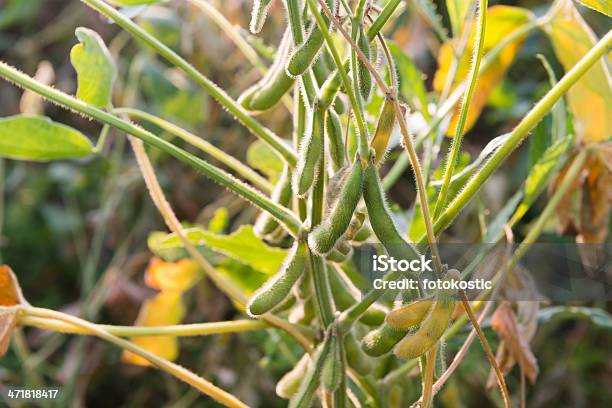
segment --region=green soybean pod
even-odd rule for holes
[[[271,0],[254,0],[253,3],[251,18],[249,27],[251,32],[254,34],[256,34],[260,32],[266,20],[271,4]]]
[[[372,76],[366,64],[359,58],[356,65],[357,69],[357,75],[359,91],[364,101],[368,101],[372,93],[373,85]],[[371,51],[369,39],[362,24],[359,30],[359,35],[357,45],[369,62],[371,59]]]
[[[294,78],[288,76],[285,71],[284,66],[287,60],[290,46],[292,41],[290,31],[286,30],[282,41],[273,64],[270,68],[265,77],[261,80],[259,89],[249,99],[248,109],[255,111],[264,111],[274,107],[289,90],[294,82]]]
[[[297,46],[290,56],[286,66],[286,70],[289,75],[293,77],[301,75],[307,70],[318,55],[322,47],[324,40],[323,35],[317,23],[313,21],[307,35],[303,42]],[[336,0],[326,0],[327,5],[333,13],[336,13],[338,4]],[[326,24],[330,22],[324,14],[323,18]]]
[[[405,335],[407,330],[395,329],[385,323],[380,327],[368,333],[362,340],[362,350],[367,354],[373,357],[379,357],[389,352]]]
[[[394,354],[401,358],[410,359],[419,357],[430,349],[441,337],[447,328],[455,308],[454,290],[438,290],[437,298],[432,310],[416,331],[408,335],[398,343],[394,350]],[[458,271],[452,270],[446,275],[445,280],[458,279]]]
[[[359,345],[353,334],[354,333],[347,333],[344,337],[344,344],[346,357],[348,366],[355,370],[360,375],[367,375],[373,370],[373,360],[368,356],[364,352]]]
[[[296,394],[308,368],[310,360],[310,357],[306,352],[294,367],[282,377],[276,385],[276,393],[280,398],[289,399]]]
[[[292,198],[291,179],[291,175],[289,167],[285,166],[282,173],[273,190],[271,197],[271,200],[285,207],[289,206]],[[268,212],[262,212],[258,217],[254,225],[254,230],[255,234],[261,237],[265,236],[274,232],[279,225],[275,218],[271,216]]]
[[[380,112],[374,136],[370,143],[370,147],[375,151],[375,163],[380,164],[384,159],[390,137],[395,125],[396,115],[393,98],[391,94],[387,93],[386,97]]]
[[[305,242],[296,241],[287,256],[279,272],[271,278],[258,290],[254,294],[247,304],[247,313],[251,316],[255,317],[266,313],[281,303],[289,294],[292,288],[299,278],[304,272],[308,258],[308,250]]]
[[[328,333],[330,345],[329,346],[329,351],[322,367],[322,382],[325,389],[329,392],[335,391],[340,385],[342,381],[342,376],[345,370],[344,357],[342,347],[342,339],[337,330],[337,326],[333,325],[329,329]]]
[[[325,134],[328,148],[327,149],[330,159],[329,161],[332,172],[335,173],[345,165],[345,151],[343,137],[343,131],[341,121],[339,116],[334,109],[330,109],[327,113],[325,123]]]
[[[323,255],[332,250],[337,242],[347,230],[352,218],[353,214],[362,195],[363,173],[362,163],[358,155],[357,155],[333,208],[324,221],[315,227],[313,231],[309,234],[308,241],[310,249],[317,254]]]
[[[284,68],[292,42],[291,34],[289,30],[285,30],[281,41],[278,48],[273,62],[264,76],[255,84],[242,93],[238,99],[241,106],[250,111],[264,111],[273,107],[289,89],[295,80],[286,76]]]
[[[318,86],[320,87],[324,82],[330,74],[330,70],[324,58],[317,58],[313,65],[313,72]]]
[[[424,320],[431,309],[434,303],[432,300],[428,300],[422,299],[402,306],[389,312],[386,317],[386,322],[392,327],[399,329],[409,329],[420,324]]]
[[[313,355],[307,371],[297,392],[291,399],[289,403],[289,408],[310,408],[312,400],[316,391],[320,384],[322,368],[330,349],[330,343],[329,338],[326,338],[322,344],[317,349]]]
[[[295,194],[299,197],[304,197],[310,189],[318,175],[318,165],[323,148],[324,136],[324,121],[323,112],[319,109],[316,103],[310,114],[304,137],[302,139],[299,147],[297,168],[294,174],[293,181],[293,187]]]
[[[403,238],[397,230],[388,210],[383,194],[383,192],[377,168],[372,158],[370,165],[365,169],[363,195],[369,217],[370,225],[374,233],[378,239],[385,248],[389,255],[397,259],[407,259],[415,258],[419,255],[414,248],[407,242]]]
[[[344,246],[339,249],[335,247],[326,255],[326,260],[336,263],[340,264],[345,262],[349,260],[353,255],[353,251],[352,247],[348,243],[344,241],[348,246]]]

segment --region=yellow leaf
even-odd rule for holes
[[[180,323],[184,316],[185,310],[180,292],[172,291],[165,293],[163,292],[150,299],[146,300],[142,306],[134,326],[143,326],[150,327],[170,325],[175,325]],[[144,336],[131,339],[135,344],[156,355],[173,362],[178,357],[178,341],[176,337],[172,336]],[[123,361],[138,365],[148,366],[152,365],[146,360],[130,352],[125,351],[122,357]]]
[[[485,105],[492,91],[503,77],[516,56],[525,36],[523,36],[505,47],[498,56],[486,69],[482,70],[477,80],[476,87],[468,113],[464,133],[472,128]],[[532,18],[531,12],[522,8],[500,5],[488,7],[483,48],[484,55],[514,31]],[[442,93],[453,58],[453,48],[459,40],[454,39],[447,43],[443,44],[438,54],[438,69],[435,75],[433,85],[437,92]],[[476,33],[475,23],[472,27],[466,48],[462,55],[452,89],[465,80],[469,72],[473,45]],[[447,136],[454,136],[456,129],[459,113],[459,106],[457,106],[447,130]]]
[[[176,325],[181,323],[185,313],[185,308],[182,298],[183,292],[189,289],[202,277],[197,263],[190,259],[184,259],[177,262],[165,262],[157,258],[152,258],[145,273],[145,284],[161,291],[152,298],[145,301],[141,307],[135,326],[143,326],[150,327],[172,325]],[[177,358],[179,350],[178,339],[173,336],[144,336],[131,339],[135,344],[156,355],[171,361]],[[123,352],[122,361],[144,366],[151,366],[148,361],[130,352]]]
[[[610,138],[612,126],[612,77],[604,59],[602,59],[585,74],[569,91],[567,95],[569,109],[574,117],[574,127],[579,140],[585,143],[596,143]],[[551,40],[556,56],[567,72],[596,44],[597,38],[590,28],[582,18],[570,0],[564,0],[557,3],[557,9],[553,19],[546,25],[545,29]]]
[[[150,263],[145,273],[145,281],[148,286],[163,291],[177,291],[182,292],[187,290],[195,284],[200,278],[200,271],[196,262],[190,259],[184,259],[177,262],[165,262],[157,258],[152,258]]]

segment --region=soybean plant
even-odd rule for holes
[[[607,34],[565,74],[505,138],[469,168],[469,178],[456,173],[459,144],[467,126],[469,105],[478,85],[477,78],[493,65],[506,47],[548,21],[530,15],[509,37],[483,56],[487,1],[478,0],[471,68],[466,78],[453,69],[443,92],[425,93],[409,100],[401,81],[414,81],[407,86],[425,86],[418,73],[398,77],[395,44],[392,48],[384,31],[399,17],[401,7],[412,2],[356,0],[283,0],[286,24],[265,73],[236,99],[125,14],[101,0],[81,0],[85,4],[126,31],[197,84],[271,151],[283,171],[267,180],[245,164],[223,152],[205,146],[201,152],[212,155],[223,166],[249,178],[245,181],[174,143],[129,121],[127,116],[159,125],[197,147],[196,136],[158,117],[126,107],[114,108],[110,100],[99,105],[78,93],[78,98],[46,85],[0,61],[0,76],[61,106],[74,111],[158,149],[194,168],[260,210],[252,229],[260,247],[285,252],[285,262],[254,294],[225,279],[199,251],[167,204],[144,149],[134,144],[139,164],[157,208],[187,253],[241,311],[258,320],[246,329],[271,328],[284,331],[303,349],[276,385],[277,397],[289,400],[289,407],[327,406],[390,406],[390,388],[410,382],[405,373],[419,363],[422,375],[422,407],[429,407],[443,383],[433,386],[434,371],[446,371],[443,341],[469,322],[479,337],[494,371],[506,406],[510,405],[509,392],[497,362],[475,316],[474,306],[463,291],[418,289],[397,291],[371,288],[360,279],[359,257],[374,251],[408,261],[428,253],[435,259],[435,276],[443,282],[460,282],[469,273],[447,268],[437,249],[441,234],[477,194],[484,183],[560,99],[611,49],[612,33]],[[113,335],[122,331],[112,326],[99,326],[22,303],[22,324],[45,324],[45,328],[96,335],[135,353],[229,407],[242,407],[247,405],[200,377]],[[414,202],[401,204],[411,207],[412,225],[420,235],[417,240],[395,221],[404,216],[386,194],[408,164],[416,186]],[[439,197],[433,181],[436,159],[450,115],[458,115],[458,131],[444,169]],[[279,135],[262,124],[281,101],[294,100],[290,108],[293,121],[293,141]],[[455,24],[451,41],[429,2],[419,2],[458,65],[460,61],[461,24]],[[249,26],[252,34],[264,33],[275,19],[268,16],[275,0],[254,0]],[[223,20],[225,30],[244,52],[258,56],[240,32]],[[577,156],[561,187],[567,189],[585,161],[587,152]],[[427,122],[426,131],[414,139],[408,114],[416,114]],[[112,58],[102,40],[95,36],[100,58]],[[389,155],[391,170],[385,160],[397,136],[403,149]],[[405,407],[414,402],[407,392],[398,404]],[[180,325],[160,334],[183,333]],[[236,331],[247,330],[234,322],[225,322]],[[210,11],[204,0],[188,0]],[[453,107],[465,95],[460,109],[455,113]],[[254,181],[271,196],[248,184]],[[545,220],[540,221],[534,235],[539,235]],[[487,300],[492,292],[481,293],[481,300]],[[459,303],[465,314],[454,312]],[[99,153],[91,148],[84,155]],[[407,277],[418,279],[416,271]],[[385,280],[399,277],[392,273]]]

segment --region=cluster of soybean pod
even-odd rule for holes
[[[288,311],[290,322],[320,327],[319,342],[311,355],[307,353],[277,384],[276,391],[279,396],[290,400],[289,407],[310,407],[319,388],[333,395],[334,406],[349,406],[347,372],[364,377],[374,372],[380,357],[392,352],[401,359],[413,359],[423,355],[441,338],[451,319],[455,306],[455,293],[441,291],[424,296],[414,292],[398,294],[395,309],[390,311],[373,297],[369,304],[359,304],[360,294],[345,273],[342,265],[351,259],[354,247],[371,240],[380,243],[380,248],[398,259],[408,259],[418,256],[418,251],[399,234],[387,206],[379,172],[396,119],[392,95],[387,94],[376,123],[375,133],[368,141],[368,158],[356,152],[357,131],[347,132],[352,116],[341,96],[342,84],[337,65],[325,44],[324,35],[309,9],[308,0],[284,0],[288,23],[269,71],[241,95],[239,103],[252,114],[272,109],[290,89],[295,89],[295,124],[294,141],[298,147],[298,163],[293,169],[287,164],[272,193],[272,199],[282,206],[297,209],[304,223],[302,231],[293,239],[269,213],[261,213],[255,223],[255,232],[272,245],[291,245],[282,269],[253,295],[246,308],[252,317]],[[323,0],[338,21],[345,21],[340,9],[350,16],[355,42],[374,67],[381,65],[380,49],[386,45],[377,35],[382,25],[379,20],[363,18],[373,12],[384,23],[389,16],[385,9],[377,10],[367,1],[358,1],[356,18],[344,1]],[[360,59],[343,63],[342,69],[351,74],[355,96],[364,106],[376,90],[369,70]],[[272,0],[254,0],[250,30],[257,34],[264,25]],[[445,279],[459,279],[459,272],[453,270],[446,272]],[[331,33],[333,26],[325,14],[320,12]],[[387,52],[387,65],[393,70],[392,62]]]

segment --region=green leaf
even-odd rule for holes
[[[585,6],[597,11],[610,17],[612,17],[612,2],[609,0],[576,0]]]
[[[100,36],[95,31],[82,27],[77,27],[75,34],[80,43],[74,46],[71,51],[70,56],[71,62],[77,73],[78,86],[77,93],[78,98],[96,107],[104,109],[111,105],[111,100],[113,84],[116,76],[116,69],[111,55]]]
[[[609,313],[602,309],[585,307],[569,306],[557,306],[544,309],[540,311],[538,317],[541,322],[544,322],[556,319],[576,319],[578,318],[588,320],[598,326],[608,330],[612,330],[612,318]]]
[[[272,275],[276,273],[280,267],[286,255],[286,251],[269,246],[253,233],[252,225],[242,227],[230,235],[217,234],[201,228],[190,228],[185,230],[186,237],[191,243],[199,247],[203,246],[230,257],[254,268],[254,269],[267,275]],[[182,248],[180,240],[175,234],[168,234],[164,239],[157,239],[155,251]]]
[[[24,160],[43,161],[72,158],[87,156],[92,153],[93,147],[90,141],[80,132],[70,127],[52,121],[48,118],[40,116],[15,115],[10,117],[0,119],[0,156],[15,159]]]
[[[521,218],[548,184],[551,178],[560,167],[564,164],[567,159],[566,154],[574,143],[574,137],[571,135],[559,140],[547,149],[533,166],[530,171],[525,182],[524,191],[524,197],[512,218],[512,224]]]
[[[208,230],[214,233],[221,233],[225,231],[229,223],[229,210],[225,207],[221,207],[216,209],[213,215],[209,222],[208,226]]]
[[[427,90],[424,81],[424,75],[416,66],[410,57],[403,51],[399,45],[391,41],[388,41],[388,46],[391,54],[395,62],[399,78],[399,94],[409,102],[412,107],[421,111],[427,118],[428,114]]]
[[[221,274],[225,275],[244,291],[247,296],[250,296],[268,280],[269,276],[259,271],[244,263],[235,260],[231,258],[225,258],[216,268]]]
[[[247,151],[247,155],[246,159],[248,164],[253,168],[260,171],[270,178],[273,181],[277,180],[283,172],[283,163],[279,158],[264,142],[257,140],[250,145]]]
[[[462,28],[470,7],[471,1],[469,0],[446,0],[446,6],[449,17],[451,24],[453,35],[454,37],[458,37],[461,33]]]

